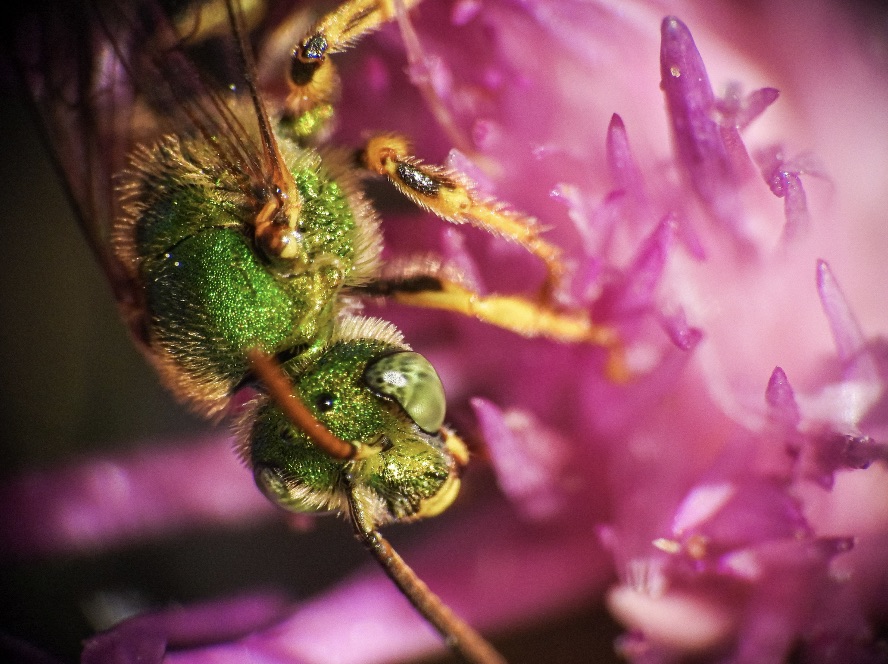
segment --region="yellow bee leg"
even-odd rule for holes
[[[412,306],[456,312],[529,338],[542,337],[565,343],[588,344],[602,347],[608,351],[607,375],[613,382],[622,383],[629,381],[630,374],[625,362],[624,349],[615,329],[594,323],[586,310],[558,310],[547,305],[518,295],[480,294],[457,282],[430,275],[416,275],[407,278],[379,281],[361,288],[367,294],[383,296],[390,300]]]
[[[317,22],[304,43],[319,34],[324,36],[329,45],[327,53],[341,52],[355,43],[359,38],[396,18],[399,4],[408,11],[422,0],[401,0],[400,4],[397,0],[347,0]]]
[[[467,223],[491,233],[513,240],[546,263],[548,277],[544,292],[544,301],[559,282],[564,273],[560,248],[540,237],[541,229],[533,218],[509,209],[499,201],[481,196],[475,191],[471,182],[461,173],[438,166],[425,164],[411,154],[411,146],[406,138],[397,134],[379,134],[368,141],[361,156],[364,166],[370,171],[385,176],[402,194],[421,207],[452,223],[459,224]]]
[[[286,110],[285,121],[289,122],[297,135],[305,137],[318,133],[333,113],[333,107],[339,95],[340,83],[334,66],[327,56],[347,49],[363,36],[377,29],[397,16],[399,5],[406,11],[422,0],[348,0],[319,20],[293,49],[288,76],[290,91],[285,103]]]

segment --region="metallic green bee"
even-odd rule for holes
[[[418,160],[405,137],[395,134],[374,135],[356,153],[329,146],[339,82],[330,57],[388,21],[400,18],[419,0],[349,0],[316,22],[295,45],[289,64],[289,93],[281,108],[269,109],[259,92],[246,27],[263,9],[211,2],[170,19],[156,7],[109,2],[76,9],[92,16],[86,29],[99,41],[87,83],[38,61],[25,63],[26,76],[36,70],[46,85],[30,86],[69,158],[105,159],[99,172],[118,170],[115,197],[103,201],[94,195],[94,183],[70,182],[91,244],[112,285],[131,334],[175,396],[207,416],[222,415],[234,395],[248,385],[264,391],[239,422],[242,455],[265,494],[278,505],[297,512],[333,511],[348,514],[359,536],[417,608],[471,661],[500,661],[500,657],[419,582],[375,530],[382,524],[437,515],[455,500],[468,454],[464,442],[445,425],[445,393],[435,370],[423,356],[410,350],[392,324],[356,315],[355,303],[362,296],[384,297],[415,306],[452,310],[525,335],[602,345],[618,351],[612,332],[595,326],[584,312],[562,312],[549,303],[563,271],[558,249],[540,237],[532,220],[476,193],[463,175]],[[379,221],[361,189],[363,177],[383,176],[406,197],[449,222],[472,224],[517,242],[546,262],[549,277],[540,298],[479,294],[466,287],[451,270],[418,263],[392,274],[382,266]],[[207,47],[222,32],[240,74],[229,87],[215,83],[189,59],[190,52]],[[124,129],[128,140],[124,164],[95,154]],[[102,219],[113,219],[109,241]],[[144,119],[161,117],[153,129]],[[176,111],[164,121],[164,108]]]

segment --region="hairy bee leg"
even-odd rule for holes
[[[475,630],[455,614],[416,574],[376,529],[371,517],[362,505],[353,485],[346,480],[350,516],[356,535],[381,566],[387,575],[415,608],[444,638],[448,646],[472,664],[506,664],[506,660]]]
[[[394,301],[416,307],[444,310],[462,314],[526,337],[541,337],[568,343],[586,343],[611,349],[618,346],[619,340],[615,330],[594,323],[586,311],[559,311],[520,295],[481,294],[457,282],[430,275],[419,275],[401,279],[375,281],[360,288],[361,292],[369,295],[382,296]]]
[[[499,201],[479,196],[465,176],[458,172],[434,165],[425,164],[411,154],[411,145],[404,136],[392,133],[376,135],[368,141],[360,156],[365,168],[388,179],[402,194],[421,207],[452,223],[459,224],[467,223],[493,234],[511,239],[542,260],[547,268],[547,279],[543,291],[543,300],[548,301],[564,274],[560,248],[540,237],[540,229],[533,218],[508,209]]]
[[[624,351],[620,338],[614,329],[594,323],[588,313],[582,310],[559,311],[542,303],[516,295],[481,294],[457,282],[433,275],[414,275],[401,279],[379,280],[362,287],[361,292],[386,298],[406,305],[455,312],[526,337],[541,337],[567,343],[589,344],[602,347],[608,351],[606,374],[613,382],[622,383],[629,381],[630,374],[625,362]]]
[[[400,9],[405,11],[418,4],[422,0],[347,0],[319,20],[293,49],[288,76],[290,92],[285,102],[285,120],[291,124],[298,136],[309,137],[319,132],[333,113],[333,107],[338,98],[340,87],[339,79],[334,66],[328,56],[346,50],[362,37],[396,18]]]

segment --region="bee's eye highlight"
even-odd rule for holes
[[[423,356],[415,352],[403,351],[387,355],[369,364],[364,373],[365,382],[374,391],[382,396],[396,401],[410,418],[424,431],[431,434],[437,433],[443,424],[446,410],[446,401],[442,384],[438,375],[431,363]]]
[[[333,394],[327,393],[321,393],[315,397],[315,406],[319,412],[324,413],[328,412],[334,408],[336,400]]]

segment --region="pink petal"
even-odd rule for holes
[[[274,511],[256,489],[250,471],[237,459],[230,435],[215,435],[192,441],[177,441],[175,445],[148,447],[126,455],[98,458],[56,470],[38,471],[20,477],[2,486],[2,503],[5,507],[0,514],[0,537],[5,555],[26,556],[68,552],[86,553],[104,550],[135,540],[145,539],[198,526],[229,526],[249,519],[268,518]]]

